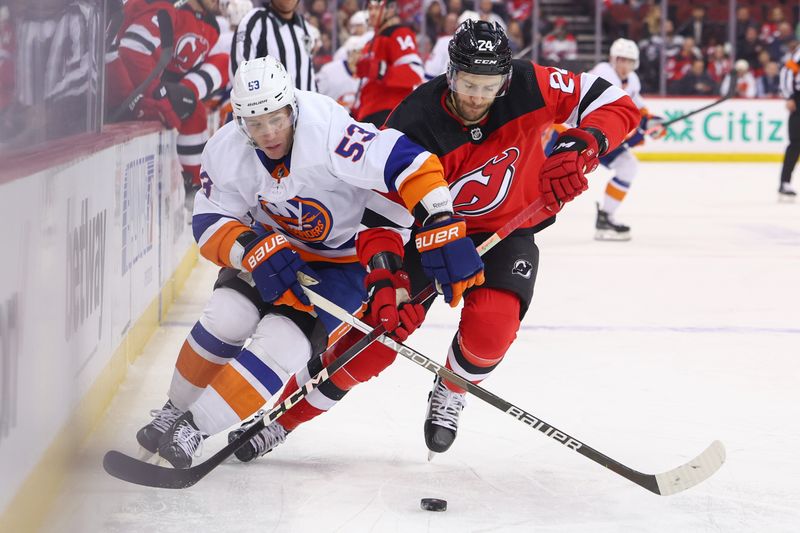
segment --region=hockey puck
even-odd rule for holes
[[[432,498],[422,498],[420,504],[421,509],[428,511],[438,512],[442,512],[447,510],[447,501],[442,499]]]

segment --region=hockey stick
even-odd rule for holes
[[[684,491],[698,484],[711,476],[721,467],[725,460],[725,449],[721,441],[715,441],[699,455],[687,463],[668,471],[657,474],[646,474],[635,470],[611,458],[533,415],[441,366],[419,352],[387,336],[376,339],[409,360],[444,379],[453,383],[523,423],[629,480],[658,495],[669,495]],[[370,326],[351,315],[347,311],[304,286],[304,290],[313,305],[364,332],[370,332]]]
[[[718,105],[728,100],[734,95],[736,86],[737,75],[735,71],[731,74],[730,85],[726,94],[711,103],[694,110],[678,117],[671,119],[649,129],[645,132],[647,135],[651,135],[660,128],[666,128],[671,125],[684,120]]]
[[[187,469],[174,469],[145,462],[114,450],[107,452],[103,460],[103,466],[107,473],[121,480],[141,485],[160,488],[187,488],[194,485],[229,457],[240,447],[247,442],[269,423],[277,419],[321,384],[385,333],[384,325],[379,325],[333,361],[286,399],[257,420],[233,441],[205,461]],[[476,248],[481,256],[486,253],[512,232],[544,208],[544,201],[540,198],[522,210]],[[430,283],[412,299],[413,303],[422,303],[435,294],[435,290]],[[534,219],[533,226],[552,216],[551,212],[546,212],[542,219]]]

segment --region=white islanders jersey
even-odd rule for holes
[[[318,92],[331,98],[341,105],[345,107],[348,111],[352,109],[358,89],[359,79],[354,76],[349,69],[346,60],[333,61],[323,66],[317,74],[317,82]]]
[[[589,72],[604,79],[613,85],[620,88],[630,96],[636,106],[640,110],[645,107],[644,101],[640,93],[641,89],[641,85],[640,80],[636,72],[632,71],[628,76],[625,85],[610,63],[606,62],[600,62]]]
[[[194,234],[203,256],[220,265],[241,269],[243,247],[235,240],[255,222],[283,233],[305,261],[351,262],[357,260],[354,240],[364,218],[380,221],[369,227],[387,227],[400,232],[406,241],[413,218],[407,209],[377,193],[399,193],[406,205],[412,207],[432,190],[444,185],[442,167],[437,157],[411,141],[399,131],[391,129],[380,131],[370,124],[356,122],[333,100],[320,94],[297,90],[298,113],[288,169],[281,165],[269,172],[265,155],[250,144],[247,138],[234,122],[226,124],[209,140],[201,156],[201,190],[196,194],[192,221]]]

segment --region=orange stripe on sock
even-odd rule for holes
[[[609,183],[606,188],[605,193],[612,198],[618,201],[622,201],[626,196],[627,192],[620,189],[616,187]]]
[[[225,365],[216,364],[204,358],[193,349],[188,341],[185,341],[180,351],[176,364],[176,368],[183,378],[196,387],[203,388],[208,385]]]
[[[225,365],[210,385],[228,404],[242,420],[256,412],[267,401],[232,365]]]

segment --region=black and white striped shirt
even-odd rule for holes
[[[783,97],[787,99],[794,98],[796,93],[800,92],[800,46],[792,54],[783,66],[780,72],[780,86]]]
[[[296,88],[313,91],[317,90],[311,56],[313,38],[304,19],[297,12],[290,21],[284,20],[268,7],[254,9],[249,12],[238,25],[231,52],[231,79],[242,61],[270,55],[279,60],[293,77]]]

